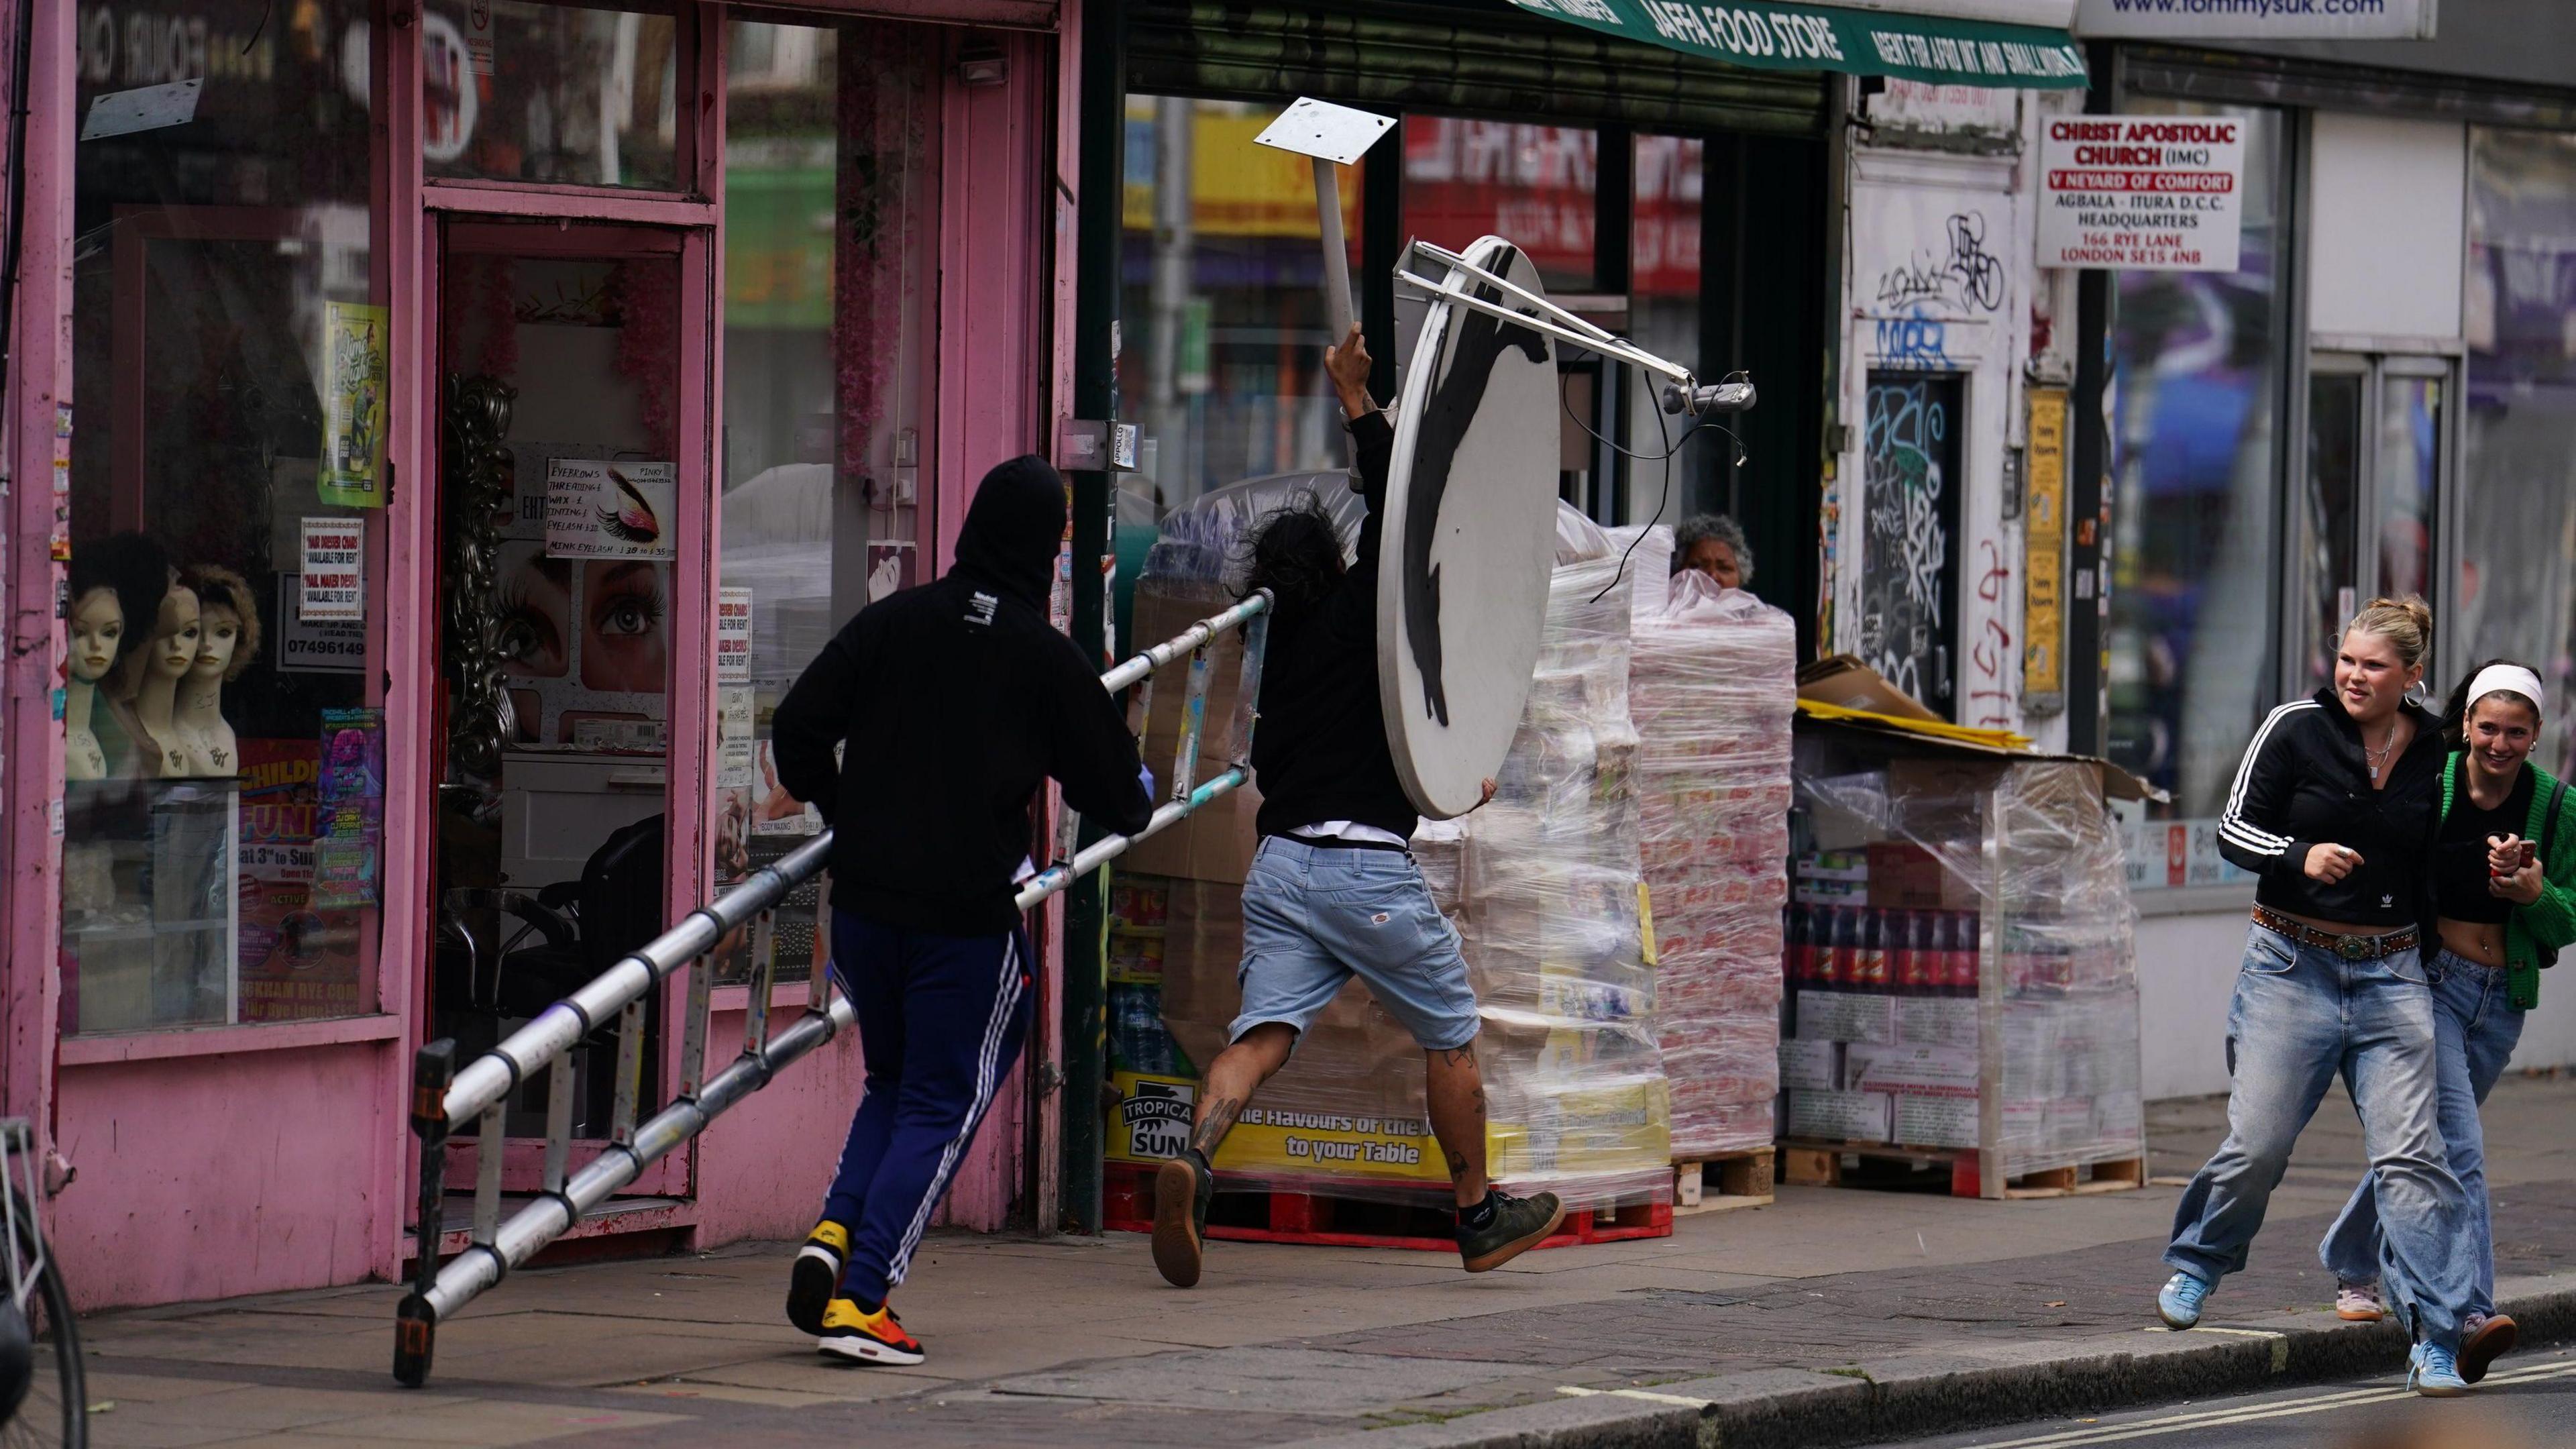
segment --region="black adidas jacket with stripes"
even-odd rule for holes
[[[2435,907],[2430,857],[2439,822],[2440,776],[2447,755],[2436,716],[2411,704],[2403,706],[2416,727],[2413,742],[2391,765],[2387,785],[2374,790],[2360,732],[2334,690],[2321,688],[2313,697],[2276,707],[2259,727],[2240,764],[2218,830],[2222,855],[2259,876],[2256,901],[2276,911],[2349,925],[2394,929],[2413,923],[2434,941]],[[2306,856],[2319,843],[2342,844],[2360,853],[2363,862],[2338,883],[2323,883],[2305,874]]]
[[[1027,456],[997,465],[981,482],[960,531],[954,568],[936,582],[897,592],[860,610],[807,667],[774,712],[773,737],[780,783],[795,798],[814,803],[834,828],[832,904],[885,926],[959,936],[999,935],[1019,924],[1012,877],[1032,845],[1029,804],[1046,777],[1055,777],[1072,807],[1121,834],[1142,830],[1151,813],[1135,739],[1083,651],[1047,620],[1048,597],[1067,515],[1063,480],[1043,459]]]

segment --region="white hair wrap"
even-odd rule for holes
[[[2529,701],[2536,715],[2542,713],[2545,696],[2541,681],[2533,671],[2516,665],[2498,664],[2485,667],[2474,677],[2466,698],[2471,705],[2491,693],[2506,692],[2520,696]]]

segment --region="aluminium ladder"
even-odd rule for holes
[[[429,1376],[437,1325],[562,1235],[651,1164],[707,1128],[722,1113],[855,1023],[851,1005],[832,991],[824,962],[812,967],[806,1010],[773,1037],[768,1030],[775,971],[772,933],[776,908],[788,893],[825,870],[834,838],[829,829],[701,907],[459,1069],[453,1040],[431,1041],[417,1055],[410,1121],[420,1147],[416,1274],[398,1309],[394,1372],[399,1383],[418,1388]],[[1078,821],[1071,810],[1061,812],[1050,865],[1022,884],[1015,903],[1025,912],[1120,853],[1245,783],[1272,596],[1261,591],[1126,660],[1100,677],[1112,694],[1136,684],[1128,715],[1141,749],[1151,706],[1153,673],[1188,654],[1183,719],[1166,799],[1135,836],[1110,835],[1076,851]],[[572,1050],[613,1016],[621,1024],[610,1137],[579,1171],[571,1171]],[[645,1002],[654,989],[685,967],[689,976],[678,1092],[659,1111],[638,1123]],[[714,948],[745,925],[752,926],[754,972],[741,1054],[710,1076],[705,1069]],[[542,1072],[548,1084],[542,1189],[503,1217],[504,1109],[511,1094]],[[1244,639],[1240,686],[1230,724],[1228,768],[1195,787],[1214,641],[1238,629]],[[470,1129],[479,1134],[470,1241],[455,1257],[440,1263],[447,1144]]]

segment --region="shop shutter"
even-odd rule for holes
[[[2367,68],[2296,56],[2130,44],[2120,52],[2120,82],[2127,91],[2219,104],[2301,106],[2324,110],[2462,121],[2474,124],[2576,131],[2576,92],[2477,77]]]
[[[1827,81],[1823,74],[1734,67],[1523,15],[1501,4],[1372,3],[1364,13],[1312,4],[1232,3],[1228,0],[1134,0],[1129,6],[1128,86],[1131,93],[1272,98],[1306,95],[1354,104],[1572,124],[1621,123],[1661,131],[1729,131],[1801,136],[1821,134]]]

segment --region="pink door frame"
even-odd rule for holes
[[[0,975],[0,1112],[35,1117],[47,1149],[75,1153],[86,1180],[48,1205],[71,1279],[84,1304],[167,1302],[395,1276],[408,1252],[411,1151],[404,1113],[412,1044],[425,1030],[426,971],[410,923],[426,919],[427,830],[387,831],[378,1015],[345,1022],[237,1029],[140,1049],[84,1042],[68,1061],[58,1034],[60,731],[52,711],[65,653],[52,490],[57,409],[71,407],[71,250],[77,48],[70,5],[0,0],[0,22],[33,27],[22,263],[6,421],[11,490],[0,589],[9,613],[4,804],[0,804],[0,896],[13,966]],[[845,7],[817,0],[806,6],[1024,28],[994,35],[1009,63],[1001,85],[967,85],[952,64],[943,72],[938,415],[924,579],[945,566],[974,483],[989,464],[1025,450],[1048,454],[1068,389],[1076,0],[870,0]],[[686,196],[549,195],[531,188],[425,182],[419,157],[422,91],[416,0],[385,0],[374,67],[380,134],[372,205],[379,222],[372,292],[392,306],[381,643],[387,722],[387,819],[428,818],[429,684],[435,680],[437,528],[430,506],[438,389],[422,298],[430,289],[431,227],[470,190],[475,211],[702,227],[691,266],[704,266],[707,325],[684,331],[699,420],[682,434],[704,436],[722,389],[722,93],[723,8],[689,4],[683,34],[706,57],[683,161],[694,185]],[[701,1244],[801,1232],[808,1204],[779,1191],[779,1164],[813,1157],[817,1185],[857,1084],[853,1042],[729,1118],[735,1141],[704,1143],[693,1217]],[[1017,1088],[960,1174],[946,1220],[983,1230],[1002,1227],[1018,1194],[1025,1145],[1039,1143],[1038,1226],[1053,1228],[1054,1102],[1032,1130]],[[260,1150],[199,1120],[139,1130],[174,1100],[274,1102],[282,1118]],[[684,750],[697,799],[714,771],[712,720],[692,718],[685,740],[674,712],[674,792]],[[672,851],[674,887],[708,879],[713,848],[702,825]],[[1043,1031],[1052,1036],[1061,975],[1060,916],[1045,918]],[[191,1253],[136,1253],[145,1233],[167,1240],[166,1204],[188,1202]],[[712,660],[712,602],[681,590],[694,655]],[[683,488],[705,515],[691,531],[721,558],[711,492]],[[722,993],[713,1051],[738,1034],[740,1015]],[[237,1171],[193,1148],[192,1138],[218,1138]],[[263,1257],[259,1242],[332,1245]],[[712,679],[674,683],[712,702]],[[1062,21],[1062,42],[1034,30]]]
[[[713,840],[706,826],[715,745],[709,709],[691,710],[684,702],[713,699],[714,592],[719,551],[713,535],[713,434],[706,381],[711,360],[713,226],[671,229],[596,218],[597,198],[581,198],[585,219],[574,224],[566,214],[531,216],[530,221],[556,220],[558,227],[479,220],[468,208],[482,200],[468,188],[440,186],[435,191],[427,279],[419,296],[434,334],[446,258],[457,255],[558,256],[588,258],[671,257],[680,276],[672,436],[678,442],[675,534],[681,548],[672,571],[665,814],[672,844],[666,855],[665,916],[674,919],[704,898],[711,873]],[[626,1195],[686,1195],[694,1144],[644,1170]],[[508,1143],[509,1191],[537,1183],[542,1139],[513,1139]],[[412,933],[411,960],[430,960],[428,912],[392,926]],[[662,1030],[660,1080],[676,1081],[681,1061],[681,1034]],[[685,979],[674,977],[662,990],[661,1021],[676,1024],[685,1005]],[[470,1182],[471,1141],[451,1146],[450,1182]],[[596,1151],[576,1145],[572,1166],[576,1170]],[[431,358],[437,358],[435,338],[423,339]],[[436,498],[434,481],[422,493]],[[437,760],[423,760],[434,775]],[[435,463],[422,474],[435,478]]]

